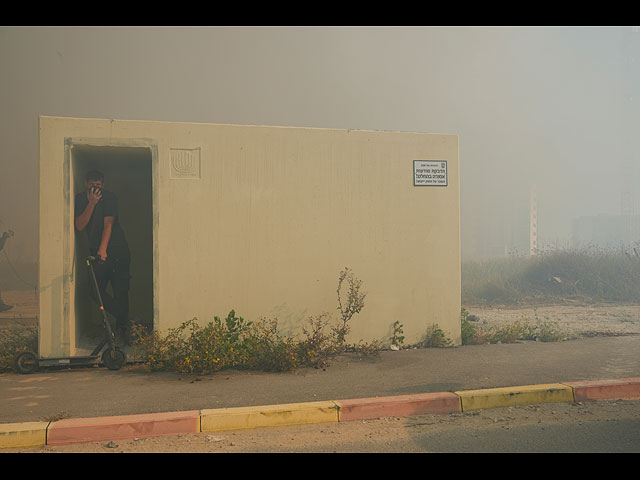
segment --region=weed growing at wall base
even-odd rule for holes
[[[403,335],[404,331],[403,330],[403,326],[400,322],[396,320],[392,326],[393,331],[392,335],[390,339],[391,343],[391,350],[397,350],[401,349],[404,343],[405,336]]]
[[[169,330],[167,335],[163,337],[156,332],[147,335],[135,333],[137,338],[134,344],[136,356],[152,370],[166,370],[187,373],[210,374],[226,368],[257,369],[268,371],[286,371],[295,368],[297,364],[296,346],[290,337],[283,336],[278,333],[277,320],[261,320],[257,322],[250,322],[239,316],[232,309],[224,320],[217,317],[202,328],[195,317],[177,327]]]
[[[144,352],[143,360],[152,370],[172,370],[184,373],[211,373],[227,368],[248,369],[268,371],[289,371],[299,367],[321,368],[327,366],[331,358],[337,355],[350,352],[362,355],[375,355],[389,347],[378,341],[347,344],[344,337],[349,330],[348,322],[353,316],[342,316],[338,325],[331,325],[331,315],[327,313],[310,317],[302,328],[302,339],[291,336],[284,336],[279,333],[277,320],[260,319],[256,322],[248,322],[231,311],[224,321],[217,317],[204,328],[199,327],[196,318],[184,323],[161,338],[156,331],[150,335],[140,336],[137,344]],[[522,340],[549,341],[559,341],[566,338],[556,323],[548,320],[540,320],[536,315],[533,323],[527,318],[497,326],[474,325],[468,311],[462,307],[460,316],[463,345],[494,343],[513,343]],[[413,346],[403,346],[402,325],[396,321],[393,325],[391,349],[396,350],[403,348],[438,348],[453,347],[453,342],[437,324],[428,326],[421,340]],[[364,306],[363,297],[359,292],[359,283],[354,282],[350,297],[345,304],[350,305],[357,300],[357,312]]]
[[[344,352],[353,352],[363,355],[375,355],[385,347],[379,342],[348,344],[346,338],[350,331],[350,323],[355,315],[362,311],[366,294],[361,291],[362,283],[348,267],[339,273],[337,293],[340,318],[337,324],[331,325],[331,315],[326,313],[310,318],[302,328],[302,339],[284,335],[279,332],[277,319],[261,319],[255,322],[246,321],[232,310],[224,320],[216,317],[204,327],[200,327],[196,318],[182,323],[179,327],[170,329],[164,337],[157,332],[145,334],[140,327],[134,331],[136,356],[152,370],[165,370],[206,374],[229,368],[271,371],[289,371],[302,366],[318,368],[326,366],[330,358]],[[343,285],[347,285],[346,295],[343,291]]]
[[[425,348],[441,348],[453,346],[453,342],[448,338],[443,330],[436,324],[427,327],[426,331],[421,341],[417,345],[418,347]]]
[[[461,340],[463,345],[470,345],[486,343],[483,337],[481,337],[477,328],[471,321],[469,313],[465,308],[462,308],[460,317],[461,321]]]

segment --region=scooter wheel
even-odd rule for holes
[[[38,359],[37,355],[33,352],[29,351],[24,351],[19,354],[16,358],[15,364],[17,371],[23,374],[28,374],[32,373],[36,371],[38,367]]]
[[[110,348],[105,350],[102,356],[102,363],[110,370],[118,370],[124,365],[125,361],[125,355],[123,351],[117,348]]]

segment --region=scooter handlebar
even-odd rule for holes
[[[100,263],[104,263],[104,261],[98,257],[94,256],[88,256],[87,258],[87,262],[90,263],[96,262]]]

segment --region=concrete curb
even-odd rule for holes
[[[67,419],[51,422],[47,430],[46,445],[63,445],[73,443],[79,443],[108,440],[117,440],[184,433],[200,433],[200,411],[194,411],[174,412],[104,417]]]
[[[365,398],[336,401],[340,408],[339,413],[339,421],[345,421],[364,420],[394,416],[398,417],[425,414],[444,414],[461,412],[461,405],[459,396],[450,392],[442,392],[438,393],[430,393],[383,397]]]
[[[588,400],[608,400],[620,398],[640,398],[640,377],[613,380],[587,381],[579,382],[568,382],[566,385],[573,387],[576,402]]]
[[[25,422],[21,423],[16,423],[0,424],[0,448],[40,447],[46,444],[46,435],[49,422]]]
[[[247,429],[265,427],[338,422],[339,418],[338,414],[339,408],[336,402],[314,402],[272,405],[201,410],[201,432],[210,432]]]
[[[461,391],[455,393],[460,397],[463,412],[464,411],[512,406],[558,402],[567,402],[572,403],[574,400],[572,387],[561,384],[543,384],[541,385],[533,385],[513,387],[494,388],[490,389]]]
[[[594,400],[640,399],[640,377],[612,380],[584,381],[460,391],[340,400],[246,407],[195,410],[180,412],[69,419],[47,422],[32,422],[0,424],[0,449],[32,447],[99,441],[119,440],[155,436],[248,429],[267,427],[339,422],[414,415],[459,413],[472,410],[554,402],[569,403]]]

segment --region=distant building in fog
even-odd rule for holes
[[[537,193],[535,183],[530,188],[529,216],[529,254],[534,255],[537,251],[538,247],[537,240]]]
[[[606,249],[617,248],[640,241],[640,215],[613,215],[601,214],[594,216],[586,216],[575,218],[572,222],[572,242],[574,247],[581,248],[592,246]]]
[[[523,189],[511,196],[496,207],[498,202],[492,204],[486,203],[481,206],[490,213],[472,219],[469,229],[474,231],[473,238],[469,239],[465,253],[467,259],[475,260],[512,255],[530,255],[533,249],[539,249],[537,202],[535,187],[532,186],[529,190]]]

